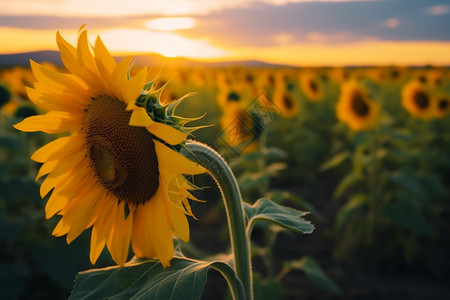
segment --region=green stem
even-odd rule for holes
[[[189,140],[185,145],[185,149],[183,149],[183,154],[192,161],[206,168],[216,181],[218,185],[222,195],[226,210],[232,250],[233,251],[235,268],[237,276],[242,282],[246,291],[247,299],[253,299],[252,279],[252,275],[249,240],[246,233],[246,223],[242,200],[238,184],[229,166],[217,152],[205,144]]]

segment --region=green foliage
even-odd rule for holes
[[[244,208],[248,218],[247,230],[250,234],[255,222],[260,221],[266,221],[274,223],[286,229],[305,234],[312,233],[314,228],[310,221],[306,221],[303,217],[308,213],[303,212],[287,207],[279,205],[268,199],[260,199],[252,205],[245,203]]]
[[[295,261],[286,262],[285,267],[289,270],[302,270],[305,274],[311,281],[314,285],[323,290],[336,294],[340,294],[341,292],[340,288],[336,284],[335,282],[326,275],[318,263],[311,257],[307,256]]]
[[[241,285],[240,281],[234,276],[231,267],[221,262],[208,262],[196,261],[183,258],[173,258],[170,268],[164,268],[159,261],[153,260],[133,263],[129,263],[123,267],[113,267],[97,270],[92,270],[80,273],[77,277],[75,283],[70,299],[74,300],[101,299],[199,299],[202,293],[207,280],[207,274],[210,268],[212,268],[222,273],[226,273],[227,279],[231,285],[237,286]]]

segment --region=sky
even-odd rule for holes
[[[450,0],[371,0],[362,1],[346,0],[324,1],[286,0],[167,0],[163,1],[145,0],[0,0],[0,54],[6,54],[45,50],[57,50],[55,38],[57,29],[71,44],[76,44],[78,29],[85,23],[92,43],[98,34],[114,55],[156,53],[169,57],[183,57],[204,61],[259,60],[270,63],[300,66],[387,65],[450,65]]]

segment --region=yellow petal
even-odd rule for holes
[[[44,115],[38,115],[29,117],[25,119],[21,122],[17,124],[13,125],[16,129],[26,132],[33,132],[40,131],[51,134],[57,133],[68,132],[72,132],[82,127],[83,115],[77,115],[64,112],[52,111]]]
[[[44,162],[50,160],[62,158],[72,154],[82,149],[84,144],[83,143],[83,137],[80,135],[71,135],[71,136],[59,138],[45,145],[33,153],[31,159],[37,162]]]
[[[133,226],[132,231],[132,246],[133,250],[137,257],[153,258],[157,256],[154,241],[153,242],[154,233],[158,228],[152,228],[151,220],[157,212],[153,210],[154,206],[151,202],[153,201],[148,201],[143,204],[136,207]]]
[[[58,165],[59,161],[55,160],[51,161],[49,161],[44,163],[41,167],[36,177],[35,181],[39,180],[38,179],[54,170],[54,168]]]
[[[42,183],[40,189],[42,199],[52,188],[57,187],[64,181],[67,181],[74,174],[72,173],[77,173],[77,169],[83,164],[84,155],[86,154],[82,153],[77,153],[72,156],[71,159],[67,159],[63,162],[61,162],[55,166],[54,170],[52,171]]]
[[[99,36],[98,36],[96,40],[94,49],[95,57],[96,62],[98,67],[100,67],[105,71],[111,76],[112,76],[114,70],[117,65],[113,57],[112,57]]]
[[[97,260],[104,248],[105,244],[105,239],[101,239],[98,234],[98,230],[96,225],[92,229],[90,247],[90,260],[92,264],[95,264]]]
[[[112,229],[107,242],[107,245],[113,259],[118,265],[122,265],[125,263],[128,256],[128,252],[130,243],[133,221],[133,216],[134,212],[130,212],[126,220],[124,220],[124,209],[125,203],[121,202],[119,205],[114,223],[114,227]]]
[[[147,113],[145,109],[141,107],[136,107],[138,108],[134,109],[131,115],[129,123],[130,126],[146,127],[154,124],[155,123]]]
[[[187,136],[188,136],[188,133],[183,132],[172,127],[158,122],[155,122],[146,128],[148,131],[156,136],[161,139],[172,145],[177,145],[184,141]]]
[[[85,83],[78,78],[72,74],[61,73],[51,69],[49,69],[37,63],[30,59],[31,68],[35,77],[37,81],[47,86],[51,91],[56,90],[72,91],[82,95],[86,94],[88,88]]]
[[[50,197],[46,204],[45,208],[46,218],[47,219],[51,218],[54,215],[60,211],[69,203],[69,199],[66,197],[53,192]]]
[[[188,242],[190,233],[189,230],[189,224],[185,215],[185,211],[182,202],[173,203],[175,202],[171,201],[175,199],[177,200],[181,198],[170,198],[167,192],[160,193],[164,199],[163,203],[164,203],[169,220],[172,228],[183,241]],[[160,174],[160,184],[162,189],[167,190],[169,184],[168,184],[171,179],[170,174],[166,174],[162,168]]]
[[[63,39],[58,30],[57,32],[57,36],[56,36],[58,48],[59,48],[61,54],[61,58],[65,67],[74,74],[76,73],[72,71],[79,69],[78,68],[77,55],[77,50],[71,45],[66,41]]]
[[[77,202],[73,201],[77,205],[73,205],[64,215],[63,218],[68,218],[71,222],[71,226],[69,231],[67,235],[67,243],[69,244],[80,235],[83,231],[89,227],[89,225],[95,222],[95,218],[98,214],[98,210],[104,196],[104,191],[102,190],[95,189],[85,195]]]
[[[87,36],[87,31],[85,30],[79,34],[77,48],[77,54],[78,62],[80,66],[85,68],[89,71],[95,74],[96,70],[93,57],[89,48],[89,44]]]
[[[92,234],[92,238],[94,238],[94,241],[91,240],[91,244],[90,259],[93,264],[95,263],[98,257],[106,244],[106,241],[113,225],[114,218],[110,217],[115,215],[117,208],[117,199],[113,197],[108,195],[105,199],[103,206],[95,223],[93,227]]]
[[[116,67],[113,73],[113,78],[115,89],[115,96],[126,103],[125,100],[123,93],[127,87],[126,85],[128,68],[131,62],[132,58],[133,57],[127,57],[120,61],[119,63]]]
[[[179,153],[169,148],[158,141],[154,140],[155,144],[155,148],[158,158],[159,168],[167,170],[167,172],[174,174],[174,175],[179,174],[193,175],[200,174],[206,172],[204,168],[197,164],[191,161]]]
[[[26,87],[26,91],[32,103],[33,103],[37,106],[49,111],[53,110],[58,111],[63,111],[71,113],[82,113],[86,106],[76,103],[72,103],[68,101],[64,101],[64,100],[54,95],[50,95],[45,93],[41,90],[31,89],[33,88]]]
[[[123,96],[126,103],[134,103],[142,92],[142,90],[146,82],[148,72],[146,67],[144,67],[135,75],[125,82],[126,87],[124,91],[123,92]]]

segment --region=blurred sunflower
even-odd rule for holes
[[[313,101],[320,101],[323,99],[324,93],[322,83],[320,80],[320,78],[313,73],[311,72],[303,72],[300,76],[300,87],[302,91],[308,100]]]
[[[0,82],[0,108],[2,107],[9,102],[11,98],[11,94],[8,88]]]
[[[369,98],[366,90],[355,80],[352,80],[345,83],[341,87],[341,93],[336,108],[337,119],[347,124],[352,130],[357,131],[370,129],[376,127],[380,112],[380,105]]]
[[[402,91],[402,106],[412,115],[418,118],[425,120],[429,120],[435,116],[435,106],[432,100],[426,87],[423,83],[418,80],[412,80],[403,86]]]
[[[233,86],[226,88],[221,88],[217,96],[217,102],[219,106],[223,110],[228,109],[228,106],[232,103],[242,103],[242,106],[244,101],[243,96],[243,90],[242,85],[234,84]]]
[[[449,114],[450,112],[450,96],[446,95],[440,95],[435,99],[436,105],[435,113],[436,117],[443,117]]]
[[[284,89],[280,88],[278,88],[275,92],[273,96],[273,102],[275,106],[280,112],[282,117],[289,119],[294,117],[298,115],[301,109],[300,103],[294,98],[292,94]]]
[[[136,257],[159,258],[163,266],[169,266],[174,251],[172,236],[175,232],[182,240],[189,241],[189,227],[186,215],[192,215],[188,198],[195,200],[188,191],[193,188],[181,174],[198,174],[206,171],[174,150],[189,134],[169,125],[169,119],[161,120],[159,112],[168,119],[167,108],[160,105],[158,100],[147,91],[141,95],[148,73],[147,68],[143,68],[132,77],[128,71],[131,58],[126,58],[117,64],[98,36],[93,47],[89,45],[86,30],[80,30],[76,49],[57,34],[57,41],[63,63],[70,73],[61,73],[31,61],[31,66],[37,81],[32,88],[26,89],[31,101],[42,108],[51,111],[44,115],[32,116],[14,126],[21,131],[41,131],[52,134],[71,132],[68,136],[58,138],[36,151],[31,158],[42,163],[37,179],[48,174],[41,185],[40,193],[43,198],[52,190],[45,209],[47,219],[58,213],[62,217],[52,233],[57,236],[67,235],[67,243],[71,242],[86,229],[92,227],[90,261],[94,264],[106,245],[116,264],[123,265],[127,260],[130,242]],[[140,106],[136,105],[136,100],[141,101]]]
[[[243,152],[247,152],[255,150],[257,147],[257,143],[252,143],[259,138],[262,132],[262,121],[259,115],[244,108],[241,103],[235,102],[231,102],[228,106],[221,118],[220,122],[225,135],[226,140],[232,147],[244,147]]]

